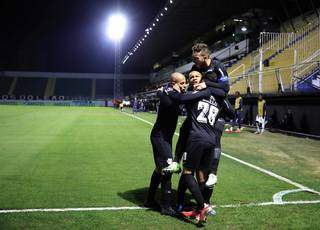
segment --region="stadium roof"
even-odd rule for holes
[[[261,9],[273,16],[275,21],[279,22],[283,22],[289,19],[320,6],[319,1],[285,0],[271,0],[267,1],[247,0],[223,0],[219,1],[207,0],[194,0],[190,1],[180,0],[175,0],[173,6],[161,20],[158,27],[154,30],[134,54],[127,61],[126,65],[130,66],[135,65],[150,69],[157,62],[164,64],[170,60],[171,55],[179,55],[190,51],[193,42],[200,36],[202,41],[213,43],[219,39],[219,33],[208,34],[209,31],[214,31],[216,27],[224,21],[233,17],[242,15],[253,9]],[[205,34],[208,36],[203,36]]]

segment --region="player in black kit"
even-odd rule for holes
[[[193,175],[196,171],[201,181],[205,181],[206,175],[210,167],[212,160],[214,148],[216,144],[216,138],[214,126],[216,119],[221,107],[222,101],[225,96],[225,91],[212,88],[207,88],[200,91],[186,92],[188,93],[170,95],[172,98],[186,105],[187,113],[187,123],[190,129],[188,135],[186,145],[186,151],[183,158],[184,162],[184,168],[179,183],[178,193],[180,193],[181,187],[189,189],[197,202],[197,210],[192,212],[186,213],[184,214],[194,217],[199,222],[205,222],[207,212],[211,210],[211,206],[206,204],[198,183]],[[202,81],[202,74],[196,71],[193,71],[189,74],[190,84],[194,86]]]
[[[222,90],[227,94],[229,90],[228,76],[224,65],[216,59],[210,59],[210,51],[207,45],[199,42],[192,47],[193,59],[195,64],[192,66],[191,71],[196,71],[201,72],[204,78],[202,83],[194,85],[194,89],[202,89],[206,87],[210,87]],[[234,109],[226,98],[222,103],[222,111],[217,118],[215,125],[216,139],[216,146],[213,152],[212,151],[213,158],[207,181],[202,178],[198,178],[198,182],[206,202],[206,203],[210,203],[210,199],[213,191],[213,188],[217,181],[217,171],[221,154],[221,145],[220,143],[226,116],[231,120],[234,116]],[[168,167],[168,171],[176,172],[178,169],[176,162],[180,162],[182,155],[185,150],[190,128],[190,122],[187,118],[180,129],[180,133],[176,149],[174,163]],[[183,206],[178,207],[178,211],[182,211]],[[181,201],[182,198],[177,200],[179,205]],[[179,191],[179,194],[184,194],[184,191]],[[181,186],[178,187],[182,190]],[[214,215],[214,212],[210,213]]]
[[[227,72],[225,66],[218,60],[214,58],[210,59],[210,52],[209,48],[206,44],[202,43],[196,43],[192,48],[192,53],[194,64],[191,69],[198,71],[202,73],[204,77],[204,83],[200,84],[194,88],[199,89],[206,87],[211,87],[223,89],[228,95],[229,89],[229,81]],[[225,123],[225,118],[232,119],[236,115],[233,108],[227,99],[224,99],[222,106],[222,111],[223,111],[217,119],[215,126],[216,136],[216,140],[217,144],[215,149],[213,153],[214,157],[211,166],[211,170],[206,183],[200,181],[200,186],[204,194],[207,203],[209,203],[213,190],[213,188],[217,181],[217,171],[220,159],[221,153],[221,138],[223,131]]]
[[[155,194],[160,182],[161,184],[161,213],[164,215],[174,215],[175,213],[171,206],[171,178],[172,174],[163,172],[162,169],[171,164],[173,159],[172,152],[172,140],[180,111],[179,104],[178,102],[171,99],[168,95],[175,93],[175,90],[171,87],[175,86],[179,91],[184,91],[185,87],[185,78],[183,74],[179,73],[173,73],[171,76],[171,83],[162,91],[158,91],[157,95],[160,99],[160,103],[157,118],[152,130],[150,139],[152,144],[154,160],[156,166],[151,178],[148,194],[144,205],[147,207],[152,207],[154,208],[158,206],[155,200]]]

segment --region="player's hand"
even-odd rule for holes
[[[206,88],[207,87],[205,83],[206,82],[201,82],[203,83],[195,84],[194,86],[194,90],[201,90]]]
[[[162,169],[163,173],[177,173],[181,172],[181,168],[179,163],[175,162],[172,162],[170,165],[165,168]]]
[[[180,93],[181,91],[181,90],[178,84],[175,84],[172,86],[173,88],[174,89]]]

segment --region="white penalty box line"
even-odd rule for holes
[[[285,177],[279,175],[275,173],[252,164],[235,157],[232,156],[222,152],[222,155],[230,159],[254,169],[270,176],[275,178],[279,180],[287,183],[292,185],[305,191],[319,195],[320,195],[320,192],[308,187],[301,184],[293,181]],[[154,125],[153,123],[146,120],[135,115],[127,113],[122,113],[128,116],[132,117],[139,120],[152,126]],[[174,134],[179,137],[179,133],[175,132]]]
[[[149,208],[142,207],[138,206],[125,206],[123,207],[94,207],[72,208],[50,208],[28,209],[16,209],[0,210],[0,214],[17,213],[24,213],[45,212],[74,212],[95,211],[119,211],[140,210],[148,210]],[[218,205],[212,207],[216,208],[230,208],[251,207],[265,206],[278,205],[292,205],[313,204],[320,204],[320,200],[312,200],[308,201],[285,201],[281,203],[272,202],[250,203],[228,204],[230,205]]]

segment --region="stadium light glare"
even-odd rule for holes
[[[243,26],[242,25],[241,30],[242,32],[246,32],[247,31],[247,27]]]
[[[166,11],[169,9],[166,7],[163,9]]]
[[[117,13],[115,14],[110,16],[108,20],[107,34],[111,40],[118,41],[122,39],[125,33],[127,25],[127,21],[125,17],[121,13]]]
[[[170,0],[170,4],[174,3],[173,2],[173,0]]]
[[[155,23],[151,24],[153,25],[154,28],[156,24]]]
[[[159,22],[159,19],[157,17],[156,21]]]
[[[163,13],[161,13],[160,16],[163,16]]]

